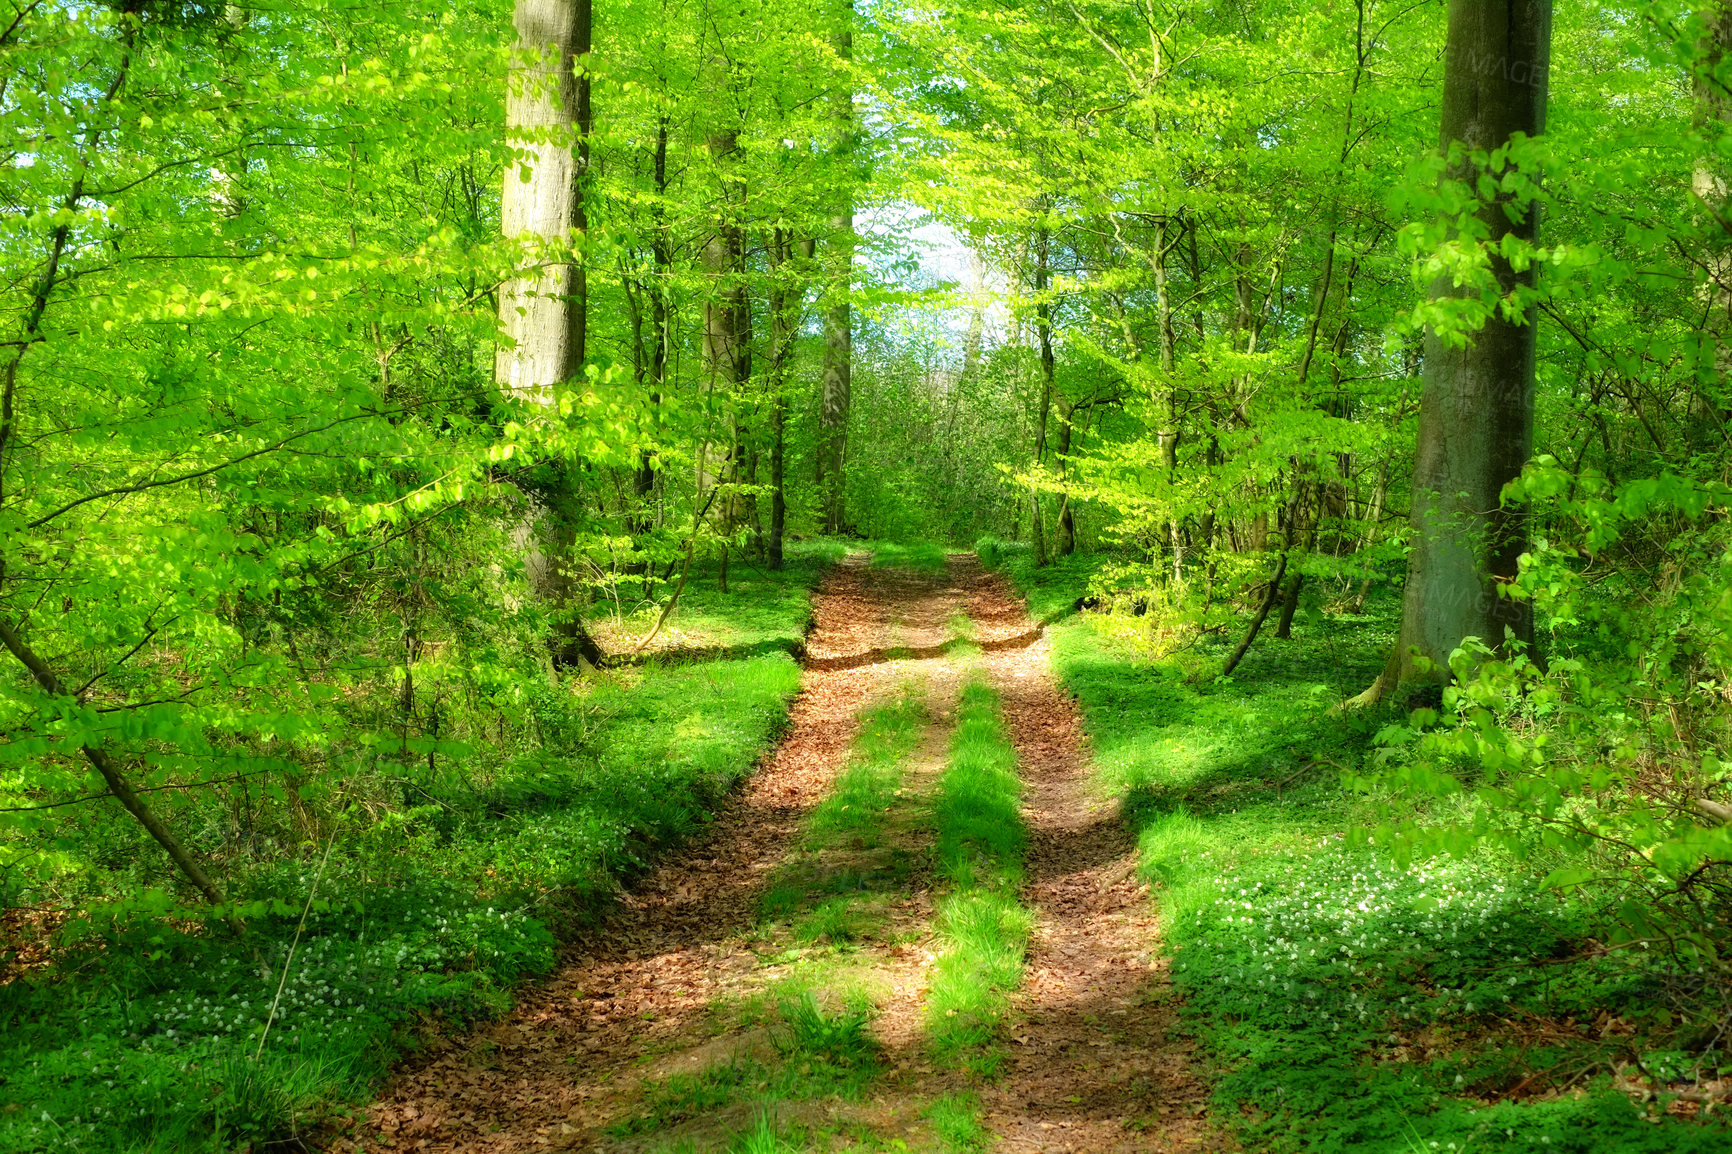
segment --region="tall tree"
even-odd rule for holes
[[[576,62],[588,51],[591,32],[591,0],[517,0],[513,14],[517,39],[508,77],[507,133],[516,161],[505,169],[502,197],[502,229],[507,238],[521,243],[520,270],[499,292],[499,318],[503,336],[496,354],[495,376],[503,388],[550,413],[557,412],[555,389],[583,373],[588,310],[580,260],[573,252],[573,233],[586,223],[580,183],[587,158],[589,107],[587,73],[580,84]],[[602,655],[582,623],[570,569],[575,534],[566,505],[567,470],[555,467],[552,480],[528,486],[531,507],[516,534],[533,589],[554,607],[559,622],[552,648],[556,664],[575,667],[599,661]]]
[[[1534,311],[1514,317],[1493,307],[1477,332],[1452,338],[1434,323],[1426,330],[1422,393],[1412,497],[1412,543],[1398,646],[1370,698],[1401,682],[1446,676],[1450,654],[1469,636],[1500,646],[1533,642],[1531,605],[1504,595],[1501,587],[1514,580],[1527,541],[1524,511],[1501,500],[1503,486],[1518,476],[1532,453],[1536,336]],[[1440,141],[1448,157],[1445,179],[1480,197],[1468,238],[1483,243],[1500,302],[1517,301],[1534,283],[1533,267],[1518,268],[1506,257],[1511,243],[1532,245],[1538,236],[1538,205],[1516,191],[1484,195],[1483,188],[1520,188],[1509,172],[1493,175],[1491,154],[1520,138],[1543,134],[1547,107],[1552,19],[1551,0],[1450,0]],[[1431,289],[1434,304],[1481,291],[1442,277]]]
[[[830,260],[832,300],[824,312],[824,349],[820,406],[820,441],[817,463],[825,532],[840,533],[848,526],[845,506],[847,442],[853,371],[851,287],[855,241],[854,224],[854,193],[851,180],[854,148],[854,99],[852,75],[846,70],[852,61],[853,0],[842,0],[839,24],[832,36],[832,45],[843,66],[832,98],[836,128],[835,154],[845,175],[839,208],[831,223]]]

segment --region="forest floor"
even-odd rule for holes
[[[1137,875],[1137,849],[1114,804],[1092,788],[1079,715],[1050,672],[1046,640],[1004,581],[964,554],[943,562],[875,567],[857,556],[834,568],[817,591],[804,682],[783,741],[701,837],[625,893],[613,914],[571,944],[556,974],[524,992],[510,1016],[464,1039],[435,1039],[396,1075],[335,1149],[683,1151],[917,1150],[1124,1151],[1222,1149],[1180,1031],[1156,914]],[[977,764],[1004,738],[1014,750],[1021,824],[970,817]]]

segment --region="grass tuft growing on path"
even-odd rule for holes
[[[877,542],[870,545],[872,553],[872,564],[876,567],[901,568],[928,575],[942,574],[947,567],[946,551],[943,546],[929,542],[910,543],[890,542]]]
[[[1000,719],[997,694],[977,679],[965,687],[960,701],[948,768],[940,780],[934,807],[938,868],[951,890],[940,907],[936,927],[944,943],[927,997],[927,1037],[936,1057],[982,1076],[992,1076],[1002,1057],[995,1045],[1011,993],[1019,984],[1033,917],[1018,899],[1026,834],[1018,809],[1021,787],[1014,751]]]

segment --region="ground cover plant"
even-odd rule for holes
[[[616,887],[706,821],[716,802],[750,769],[779,731],[800,675],[786,651],[768,655],[629,668],[567,688],[544,687],[530,707],[540,738],[508,756],[501,749],[448,759],[432,773],[398,770],[410,803],[393,823],[335,824],[312,862],[253,860],[230,883],[252,922],[246,944],[179,917],[166,893],[97,908],[92,917],[63,924],[55,964],[0,988],[7,1074],[0,1086],[0,1147],[22,1150],[217,1150],[308,1134],[327,1111],[356,1095],[430,1022],[451,1029],[509,1006],[512,985],[553,965],[557,933],[596,912]],[[780,637],[800,637],[822,561],[816,559],[735,594],[746,616]]]
[[[1687,1053],[1656,995],[1668,978],[1669,960],[1652,954],[1645,962],[1597,954],[1591,906],[1542,886],[1548,866],[1487,848],[1453,858],[1401,861],[1350,836],[1376,827],[1386,810],[1344,787],[1374,757],[1381,719],[1330,710],[1376,669],[1392,621],[1375,600],[1366,615],[1313,621],[1331,640],[1294,632],[1307,649],[1248,658],[1230,681],[1217,676],[1226,642],[1161,655],[1157,632],[1132,612],[1074,614],[1052,629],[1055,668],[1084,709],[1101,790],[1119,798],[1139,835],[1140,866],[1160,887],[1177,985],[1186,1000],[1187,1020],[1210,1049],[1217,1108],[1251,1148],[1310,1150],[1719,1150],[1732,1140],[1721,1123],[1682,1121],[1665,1110],[1696,1085],[1721,1061],[1714,1048]],[[982,547],[1025,587],[1036,611],[1090,597],[1090,580],[1111,570],[1111,558],[1082,557],[1036,569],[1026,550],[994,542]]]

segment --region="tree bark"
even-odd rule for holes
[[[652,332],[647,367],[652,412],[658,424],[664,395],[669,344],[668,282],[671,274],[672,254],[666,226],[663,200],[667,187],[668,118],[665,114],[658,118],[653,158],[653,172],[657,198],[652,210],[653,229],[651,244],[654,274],[649,293]],[[647,448],[641,455],[635,481],[636,494],[641,502],[648,503],[654,495],[657,478],[656,457]],[[652,525],[646,513],[643,519],[641,531],[647,532]]]
[[[1036,298],[1035,312],[1039,359],[1040,387],[1034,455],[1034,468],[1038,472],[1043,465],[1047,438],[1047,431],[1053,399],[1056,364],[1052,338],[1051,305],[1046,296],[1050,283],[1050,231],[1043,225],[1037,228],[1035,240],[1036,260],[1034,283]],[[1036,566],[1044,566],[1048,561],[1043,510],[1038,487],[1030,489],[1030,504],[1032,536]]]
[[[1057,556],[1066,557],[1075,553],[1076,533],[1073,507],[1068,490],[1062,497],[1058,517],[1058,527]],[[1072,446],[1073,424],[1075,416],[1075,405],[1068,407],[1062,416],[1057,453],[1060,460],[1061,475],[1068,484],[1068,465]]]
[[[788,368],[799,324],[801,293],[799,285],[793,281],[795,247],[783,230],[777,229],[772,234],[769,247],[771,266],[769,305],[771,332],[768,372],[768,387],[771,397],[771,510],[766,563],[773,572],[783,569],[786,514],[785,485],[785,454],[788,399],[786,395]],[[803,255],[810,256],[810,246],[802,246]]]
[[[590,30],[590,0],[517,0],[513,14],[517,40],[508,79],[507,136],[519,158],[507,167],[502,189],[502,225],[505,236],[526,242],[520,271],[500,291],[499,317],[503,336],[496,353],[495,374],[499,385],[539,406],[556,404],[555,388],[581,375],[586,337],[580,263],[571,256],[572,234],[582,224],[581,183],[588,123],[587,81],[581,90],[574,67],[580,50],[587,52]],[[576,535],[565,509],[569,471],[559,470],[560,481],[530,494],[530,508],[513,534],[535,594],[555,607],[556,631],[550,648],[556,665],[570,667],[599,664],[602,655],[582,623],[569,570]]]
[[[704,365],[711,384],[725,388],[731,417],[731,435],[725,463],[718,478],[725,485],[739,486],[745,476],[748,453],[742,412],[752,372],[750,306],[743,275],[744,247],[741,223],[746,197],[745,183],[733,169],[738,161],[738,131],[730,129],[709,134],[707,148],[721,176],[719,210],[711,234],[702,251],[703,268],[711,286],[704,308]],[[749,506],[737,489],[725,491],[720,504],[725,537],[746,520]],[[724,551],[722,580],[725,586],[726,555]]]
[[[1708,275],[1702,292],[1714,379],[1721,384],[1719,390],[1697,388],[1692,399],[1692,418],[1688,424],[1696,452],[1710,452],[1725,443],[1728,423],[1732,421],[1732,398],[1725,392],[1725,382],[1732,377],[1732,240],[1732,229],[1728,228],[1728,210],[1732,197],[1732,174],[1713,146],[1725,136],[1732,121],[1732,93],[1713,79],[1713,74],[1732,50],[1732,0],[1706,0],[1700,11],[1706,25],[1694,86],[1698,124],[1707,144],[1692,173],[1692,193],[1720,226],[1709,230],[1713,239],[1702,256]]]
[[[1536,328],[1494,314],[1464,348],[1453,348],[1427,330],[1412,509],[1412,545],[1398,648],[1374,692],[1405,681],[1447,678],[1449,655],[1470,635],[1496,646],[1533,643],[1531,606],[1499,595],[1499,586],[1516,578],[1518,558],[1527,545],[1524,511],[1500,502],[1501,488],[1520,473],[1532,452]],[[1518,133],[1536,137],[1544,132],[1552,16],[1551,0],[1451,0],[1441,124],[1442,147],[1458,142],[1473,150],[1496,151]],[[1517,273],[1495,251],[1502,237],[1511,234],[1531,240],[1537,236],[1537,207],[1512,223],[1513,206],[1501,197],[1482,205],[1478,218],[1487,231],[1493,267],[1505,294],[1532,282],[1533,271]],[[1467,159],[1452,166],[1448,175],[1473,187],[1480,172]],[[1457,292],[1446,279],[1431,288],[1435,299]]]
[[[832,303],[824,310],[824,342],[817,465],[825,531],[833,535],[847,531],[846,498],[847,438],[851,404],[852,366],[852,318],[850,297],[855,240],[852,171],[854,144],[854,96],[850,79],[839,86],[832,99],[837,131],[835,154],[839,167],[849,170],[844,178],[843,205],[831,221],[833,237],[830,248]],[[853,0],[843,0],[840,26],[832,35],[832,47],[845,64],[852,61]]]

